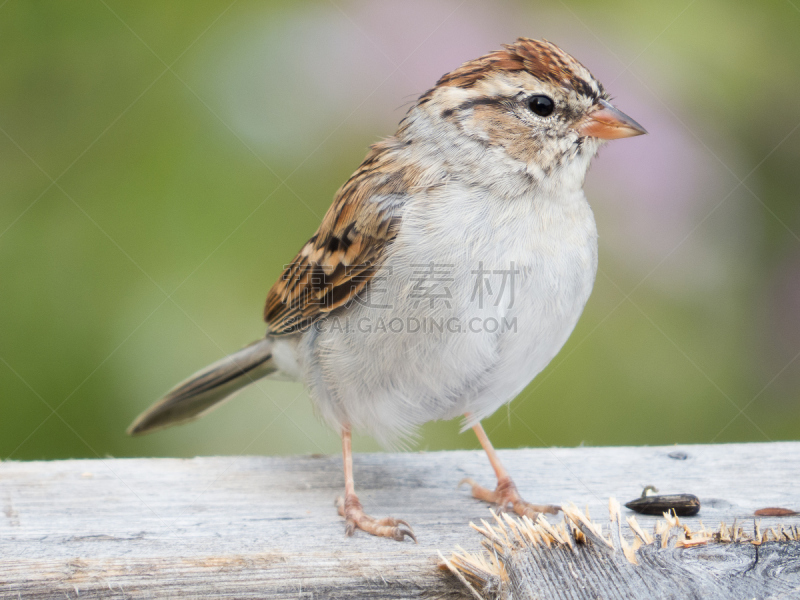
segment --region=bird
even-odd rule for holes
[[[531,504],[522,498],[481,425],[481,421],[515,398],[559,352],[577,323],[593,288],[598,264],[597,228],[582,186],[591,161],[605,141],[648,133],[642,126],[612,105],[608,93],[583,64],[549,41],[521,37],[444,75],[409,108],[395,134],[372,145],[362,163],[336,194],[319,227],[268,291],[264,313],[266,336],[193,374],[134,420],[127,433],[137,436],[198,418],[253,382],[265,377],[291,378],[306,385],[318,417],[341,435],[345,491],[335,502],[349,536],[358,530],[383,538],[418,540],[411,526],[403,519],[370,517],[358,499],[353,478],[351,431],[366,432],[387,448],[403,447],[422,423],[464,417],[462,431],[473,428],[498,479],[493,490],[467,478],[473,497],[531,518],[558,510],[555,506]]]

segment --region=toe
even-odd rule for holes
[[[489,490],[468,477],[459,481],[459,486],[466,483],[471,486],[472,495],[477,499],[496,505],[502,511],[512,511],[520,516],[526,516],[535,521],[540,513],[557,514],[561,509],[552,505],[539,505],[529,503],[521,498],[513,481],[509,478],[499,479],[496,490]]]
[[[416,544],[417,540],[411,528],[406,524],[393,524],[397,521],[394,519],[388,519],[392,524],[381,525],[376,523],[375,527],[369,532],[376,536],[389,537],[397,541],[403,541],[407,537],[411,538]],[[387,521],[385,519],[380,521]]]
[[[458,486],[465,484],[470,485],[472,496],[475,498],[491,504],[499,504],[501,499],[496,490],[491,490],[482,486],[470,478],[464,478],[459,482]]]
[[[416,543],[418,543],[412,528],[406,521],[400,519],[390,518],[384,518],[378,522],[380,526],[387,527],[390,531],[390,535],[387,536],[399,541],[403,541],[407,537],[411,538]]]
[[[417,543],[417,539],[411,527],[406,521],[389,517],[378,519],[373,518],[365,514],[359,503],[353,502],[348,504],[343,497],[338,497],[335,503],[338,513],[345,518],[345,533],[348,537],[353,535],[358,528],[372,535],[391,538],[397,541],[403,541],[407,536]]]
[[[529,503],[523,500],[520,500],[513,503],[513,512],[520,516],[526,516],[532,520],[536,520],[540,514],[544,513],[549,514],[557,514],[561,510],[557,507],[552,505],[537,505]]]

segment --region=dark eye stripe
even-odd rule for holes
[[[468,100],[460,104],[454,109],[447,109],[442,112],[442,117],[446,118],[451,116],[456,112],[461,112],[472,108],[476,106],[489,105],[497,105],[507,100],[506,98],[490,97],[481,97]]]

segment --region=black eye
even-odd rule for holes
[[[528,99],[528,106],[531,111],[538,116],[547,117],[553,113],[555,106],[554,101],[549,97],[545,95],[534,95]]]

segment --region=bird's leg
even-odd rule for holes
[[[513,481],[499,459],[480,422],[472,427],[488,457],[497,477],[497,488],[492,491],[480,485],[470,478],[463,479],[459,485],[466,483],[470,484],[473,497],[497,505],[503,510],[511,510],[521,516],[527,516],[535,521],[539,513],[546,513],[555,514],[560,510],[557,506],[531,504],[521,498]]]
[[[376,536],[391,538],[398,541],[403,541],[406,535],[415,541],[417,541],[412,529],[408,523],[402,520],[391,518],[375,519],[365,514],[361,504],[355,492],[352,461],[351,434],[349,426],[345,426],[342,431],[343,457],[345,481],[345,496],[337,498],[336,503],[338,513],[346,519],[345,532],[347,536],[352,536],[357,528]]]

